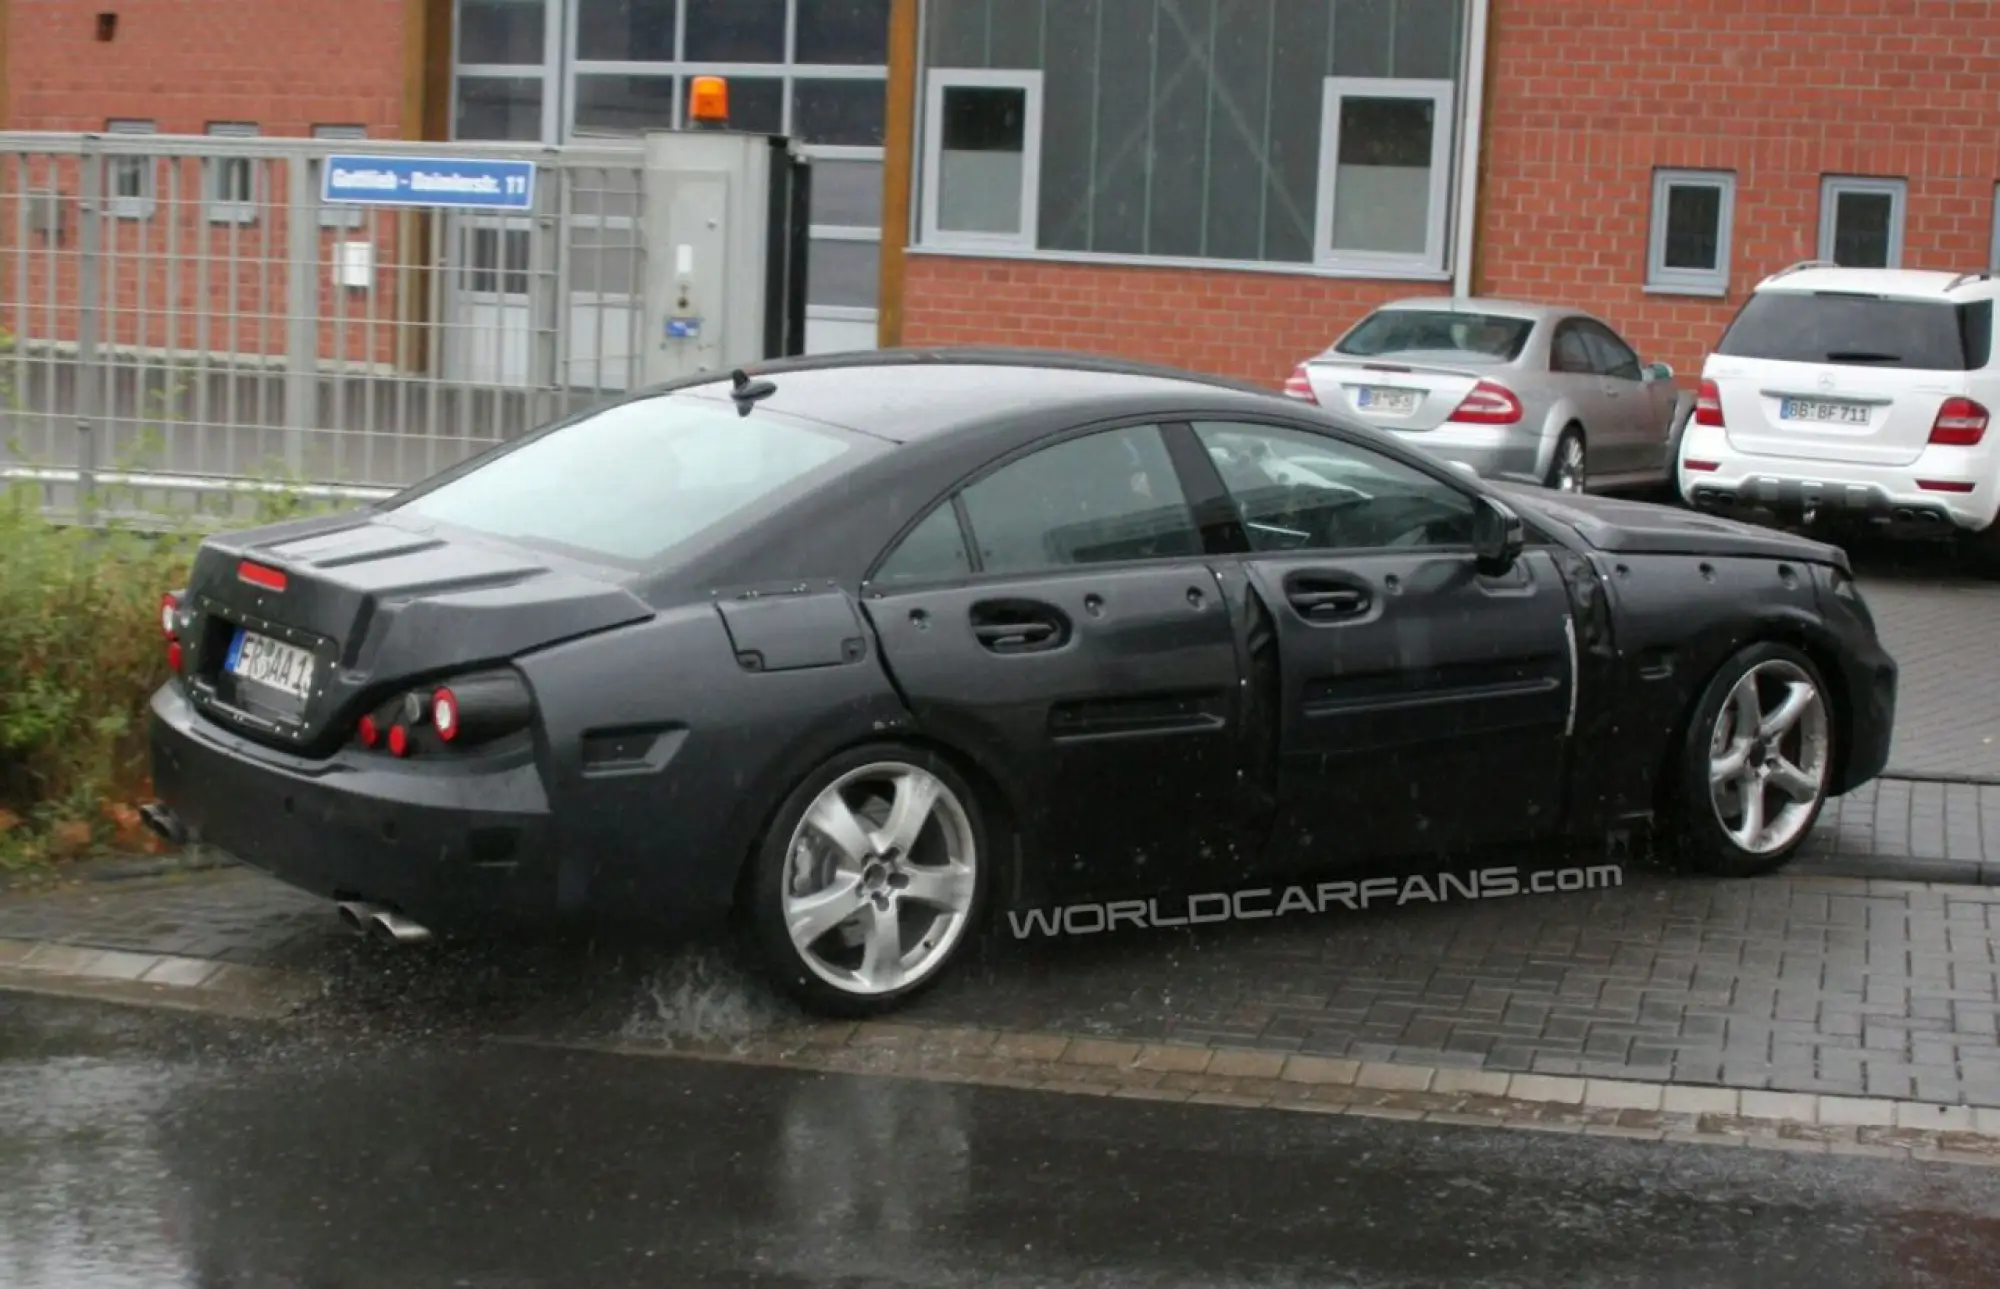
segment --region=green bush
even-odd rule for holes
[[[15,865],[44,857],[82,852],[96,844],[143,845],[134,810],[149,788],[144,714],[149,696],[166,678],[165,646],[158,625],[160,596],[181,585],[196,541],[195,537],[59,526],[43,517],[35,491],[16,489],[0,503],[0,723],[0,863]]]

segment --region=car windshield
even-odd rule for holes
[[[1985,367],[1991,349],[1992,307],[1990,301],[1965,304],[1829,292],[1766,291],[1751,296],[1716,347],[1719,355],[1787,362],[1927,370],[1962,371]]]
[[[761,408],[741,417],[731,403],[681,395],[663,395],[613,405],[524,443],[399,506],[399,513],[524,542],[559,547],[625,564],[644,565],[755,507],[774,507],[873,454],[872,441],[825,426],[800,422]]]
[[[1510,362],[1518,358],[1534,325],[1531,320],[1506,315],[1438,310],[1394,309],[1378,311],[1362,321],[1335,344],[1334,351],[1347,356],[1370,357],[1415,353],[1444,353],[1484,362]]]

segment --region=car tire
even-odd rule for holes
[[[1588,477],[1587,440],[1581,427],[1573,424],[1564,429],[1557,442],[1543,485],[1551,490],[1581,492],[1587,487]]]
[[[980,923],[992,860],[985,820],[977,794],[947,760],[931,750],[895,743],[875,743],[841,752],[804,779],[782,802],[752,858],[744,889],[743,928],[772,982],[809,1013],[857,1019],[892,1011],[941,979]],[[921,811],[920,817],[900,819],[898,810]]]
[[[1828,688],[1816,665],[1804,652],[1780,642],[1759,642],[1737,652],[1714,674],[1689,720],[1677,757],[1672,823],[1676,852],[1688,867],[1718,876],[1753,876],[1779,870],[1808,839],[1827,799],[1835,756],[1836,721]]]

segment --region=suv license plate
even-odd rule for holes
[[[236,677],[269,687],[292,697],[303,700],[310,695],[315,669],[315,659],[309,651],[265,636],[239,629],[232,640],[225,662],[225,669]]]
[[[1784,398],[1780,404],[1780,419],[1816,423],[1827,423],[1857,425],[1867,425],[1870,420],[1870,409],[1865,404],[1791,398]]]
[[[1357,390],[1357,407],[1363,410],[1392,415],[1408,415],[1416,409],[1419,399],[1419,391],[1406,389],[1378,387],[1362,387]]]

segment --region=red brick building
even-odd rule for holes
[[[559,143],[579,133],[677,124],[688,76],[727,74],[742,127],[792,133],[812,148],[823,176],[814,222],[814,347],[1003,340],[1124,353],[1274,381],[1380,299],[1457,290],[1588,306],[1687,377],[1751,285],[1770,270],[1807,257],[1960,269],[1993,267],[2000,158],[2000,4],[1959,0],[1002,0],[122,0],[0,0],[0,122],[13,129],[202,131],[237,126],[276,136],[355,126],[374,138],[511,138]]]

